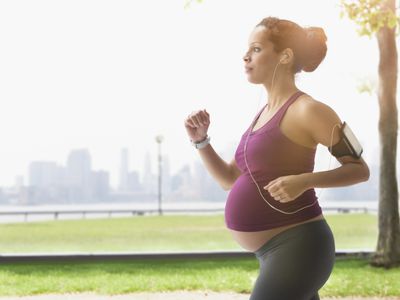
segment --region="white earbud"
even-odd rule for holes
[[[283,55],[285,56],[281,58],[279,62],[280,63],[285,59],[283,58],[288,58],[288,55],[286,54]]]

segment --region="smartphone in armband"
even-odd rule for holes
[[[340,141],[336,144],[330,150],[331,154],[338,158],[339,157],[347,155],[350,155],[358,159],[360,158],[363,151],[363,149],[359,141],[347,123],[343,122],[340,132]]]

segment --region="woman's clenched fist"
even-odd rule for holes
[[[210,125],[210,115],[205,109],[203,110],[194,111],[185,119],[184,124],[190,139],[194,142],[198,142],[202,141],[206,138],[209,125]]]

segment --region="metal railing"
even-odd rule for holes
[[[128,214],[139,216],[155,214],[159,213],[159,209],[138,209],[126,208],[118,209],[114,208],[96,209],[66,209],[65,208],[58,210],[11,210],[13,209],[0,211],[0,216],[20,215],[24,215],[24,221],[27,221],[29,215],[53,215],[53,220],[58,220],[61,214],[81,214],[83,219],[89,214],[105,214],[110,217],[114,214],[119,214],[123,213]],[[347,213],[360,211],[366,213],[377,212],[377,209],[370,208],[366,207],[338,207],[323,207],[323,212],[330,211],[334,211],[340,213]],[[180,213],[223,213],[224,209],[217,209],[163,209],[163,213],[169,214]]]

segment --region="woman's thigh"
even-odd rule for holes
[[[304,300],[319,299],[318,295],[318,291],[325,283],[328,279],[332,271],[335,260],[335,247],[333,235],[328,225],[324,219],[303,224],[289,229],[279,234],[264,245],[264,249],[257,251],[256,255],[259,260],[260,266],[259,275],[254,285],[250,300]]]

